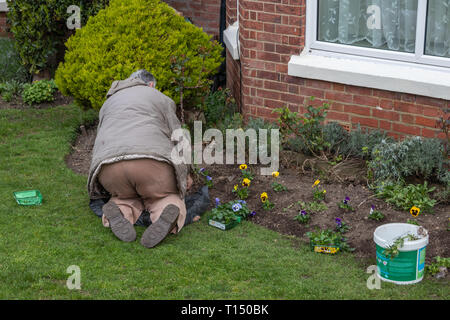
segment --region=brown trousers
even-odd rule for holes
[[[117,204],[124,217],[134,225],[145,208],[150,214],[150,219],[153,223],[158,220],[164,208],[170,204],[176,205],[180,209],[180,213],[177,224],[172,233],[178,233],[182,228],[186,218],[186,210],[185,203],[180,197],[177,186],[176,178],[173,167],[167,163],[151,159],[137,159],[121,161],[111,164],[103,165],[98,177],[100,183],[111,195],[111,201]],[[102,220],[104,227],[109,227],[108,219],[103,216]]]

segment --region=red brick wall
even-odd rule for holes
[[[9,31],[7,27],[6,18],[6,12],[0,12],[0,37],[10,37],[12,36],[11,33],[7,32]]]
[[[329,120],[336,120],[344,124],[351,124],[354,128],[358,123],[367,128],[378,128],[388,131],[390,135],[397,137],[408,135],[422,135],[428,137],[438,136],[439,132],[434,126],[439,113],[446,107],[450,107],[450,101],[436,99],[413,95],[300,78],[287,75],[288,65],[291,55],[298,55],[304,49],[305,31],[305,0],[240,0],[240,29],[242,78],[243,111],[246,116],[256,116],[268,119],[274,119],[273,108],[288,106],[291,110],[303,113],[310,96],[316,96],[315,104],[330,102]],[[237,82],[238,78],[226,80],[230,86]],[[234,12],[228,7],[228,17],[232,16]],[[235,75],[234,70],[229,70],[228,75]],[[228,64],[228,68],[234,68],[233,64]],[[378,110],[380,106],[384,110]]]
[[[181,12],[185,17],[189,17],[196,26],[202,27],[205,32],[209,34],[214,36],[216,40],[218,39],[220,30],[220,0],[162,0],[173,7],[177,10]]]

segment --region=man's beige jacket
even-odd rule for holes
[[[98,127],[88,179],[88,191],[92,200],[110,196],[99,183],[97,177],[102,165],[124,160],[148,158],[167,162],[174,167],[177,178],[177,183],[181,198],[184,199],[186,191],[187,168],[185,164],[175,165],[171,159],[172,150],[176,142],[171,141],[172,132],[181,127],[176,114],[176,105],[173,100],[155,89],[150,87],[143,81],[136,79],[129,79],[121,81],[114,81],[107,95],[107,99],[100,111]]]

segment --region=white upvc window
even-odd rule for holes
[[[315,0],[307,2],[307,46],[312,49],[386,59],[439,66],[450,67],[450,0]]]
[[[386,90],[450,99],[450,0],[307,0],[306,19],[305,50],[298,56],[292,56],[289,66],[290,75],[376,88]]]

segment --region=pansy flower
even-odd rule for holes
[[[413,206],[410,210],[410,212],[413,217],[417,217],[419,214],[421,209],[415,206]]]
[[[350,200],[351,199],[347,196],[343,202],[345,203],[343,204],[348,204],[348,203]]]
[[[205,178],[209,181],[212,181],[212,177],[208,176]]]
[[[280,173],[277,171],[273,172],[272,173],[272,177],[277,178],[278,177]]]
[[[247,187],[249,187],[251,182],[248,178],[244,178],[242,182],[242,186]]]
[[[268,194],[265,192],[264,191],[261,195],[261,199],[264,204],[268,199]]]
[[[240,203],[236,203],[232,206],[232,210],[235,212],[237,212],[242,209],[242,205]]]
[[[301,213],[301,215],[306,216],[307,214],[308,213],[304,210],[302,210]]]
[[[256,214],[255,210],[254,212],[253,210],[249,215],[250,217],[254,217]]]
[[[220,204],[220,199],[219,198],[215,198],[215,204],[217,208]]]
[[[320,185],[320,180],[316,180],[313,185],[312,188],[316,187],[319,183]]]
[[[246,170],[247,169],[247,165],[246,164],[242,164],[239,166],[240,170]]]
[[[340,218],[336,218],[335,221],[340,228],[342,225],[342,220]]]

